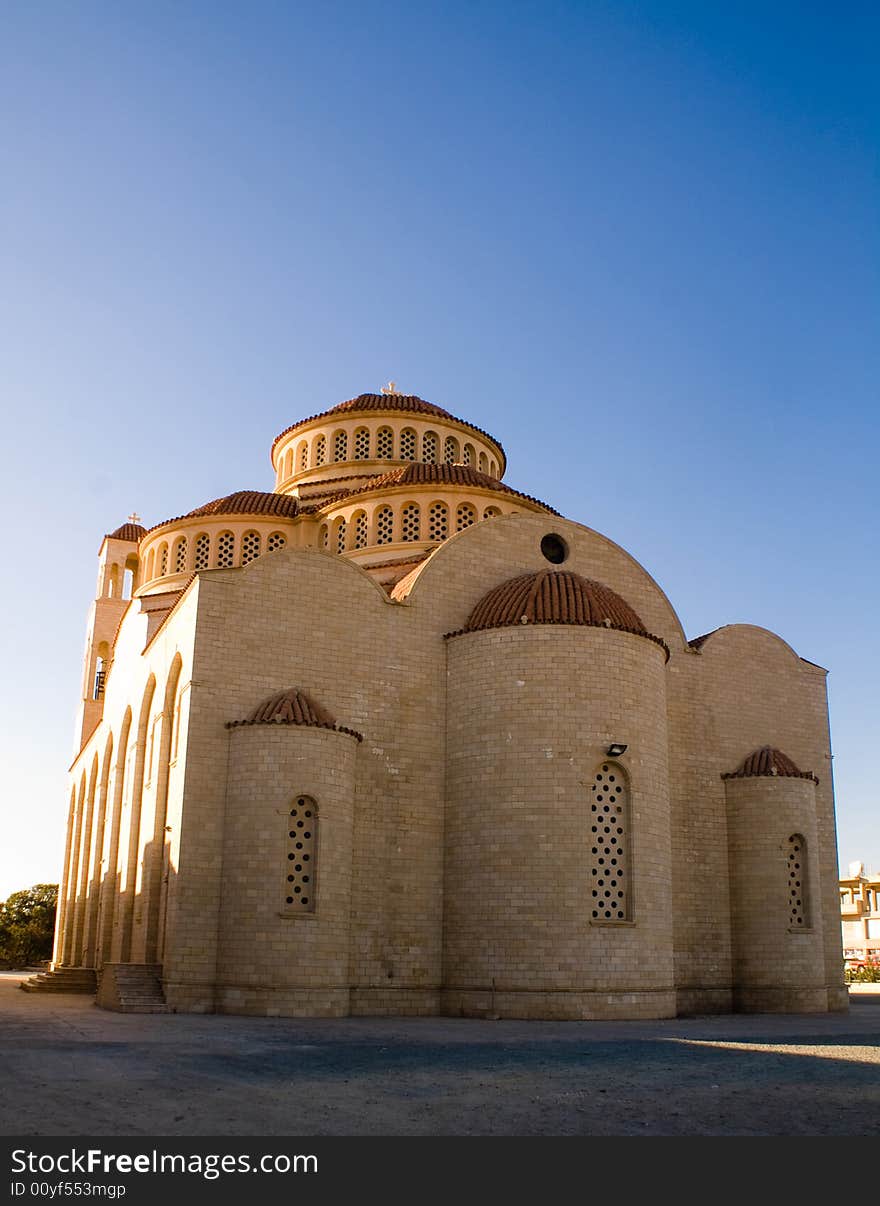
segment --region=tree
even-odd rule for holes
[[[37,884],[30,888],[12,894],[4,903],[0,903],[0,962],[15,967],[20,967],[51,958],[57,904],[58,884]]]

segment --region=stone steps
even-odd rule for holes
[[[58,967],[53,970],[37,974],[21,982],[19,987],[25,992],[34,993],[73,993],[94,995],[97,990],[97,974],[93,968]]]
[[[105,964],[102,971],[97,1003],[104,1008],[119,1012],[162,1013],[171,1012],[164,998],[161,979],[161,965],[133,964]]]

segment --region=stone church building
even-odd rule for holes
[[[844,1010],[836,848],[825,673],[764,628],[737,624],[688,640],[671,604],[649,573],[612,541],[505,484],[506,454],[493,435],[391,385],[292,424],[272,443],[273,489],[234,492],[145,529],[133,518],[104,537],[89,621],[54,964],[46,979],[90,984],[106,1007],[278,1015],[446,1015],[560,1019],[666,1017],[697,1012]]]

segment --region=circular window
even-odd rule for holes
[[[541,552],[548,561],[554,564],[561,564],[567,559],[569,551],[567,544],[559,535],[551,533],[544,536],[540,543]]]

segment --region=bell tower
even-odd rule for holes
[[[112,655],[112,648],[119,622],[138,584],[138,543],[146,531],[136,514],[132,514],[125,523],[104,537],[99,552],[99,566],[95,598],[88,615],[80,701],[77,714],[75,737],[76,752],[80,750],[100,720],[103,712],[104,686]]]

